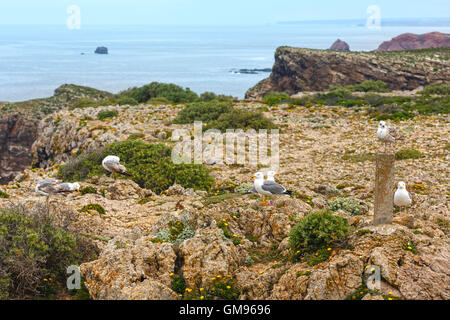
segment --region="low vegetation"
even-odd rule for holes
[[[335,211],[342,210],[347,213],[354,216],[356,215],[360,215],[363,213],[363,209],[359,202],[348,198],[337,198],[329,202],[329,204],[330,210]]]
[[[330,211],[317,211],[309,214],[298,222],[292,229],[289,236],[289,244],[294,260],[299,260],[310,254],[314,254],[317,258],[319,255],[324,256],[324,251],[330,251],[332,247],[336,245],[338,241],[344,240],[349,234],[350,228],[346,219],[338,216],[334,216]],[[316,261],[310,261],[314,263]]]
[[[117,110],[102,110],[104,111],[101,111],[97,114],[97,118],[100,120],[104,120],[113,118],[119,115]]]
[[[352,108],[366,107],[370,116],[376,120],[400,120],[411,119],[419,115],[444,114],[448,114],[450,110],[450,98],[448,84],[433,84],[426,86],[420,95],[412,96],[403,96],[383,95],[379,93],[389,92],[384,82],[380,81],[367,81],[359,84],[348,86],[334,86],[326,93],[320,93],[309,95],[299,98],[293,98],[284,93],[274,92],[268,93],[263,97],[262,101],[272,106],[280,104],[288,104],[294,106],[303,106],[310,107],[316,105],[341,106]],[[356,95],[355,92],[365,92],[365,95]]]
[[[75,265],[95,259],[97,254],[96,248],[91,245],[82,237],[70,231],[68,227],[71,218],[71,213],[61,210],[56,214],[51,214],[45,206],[35,206],[30,208],[18,207],[0,208],[0,298],[9,299],[26,299],[34,297],[51,298],[65,287],[67,274],[66,270],[68,266]]]
[[[122,162],[133,176],[132,178],[140,187],[149,189],[158,194],[159,194],[174,184],[179,184],[186,188],[209,191],[214,185],[214,180],[209,173],[209,169],[202,165],[194,164],[173,164],[171,157],[172,149],[162,144],[147,144],[140,140],[124,140],[126,141],[117,142],[107,146],[102,150],[94,150],[85,152],[76,158],[59,167],[59,176],[66,181],[81,181],[94,176],[100,176],[106,173],[101,164],[103,158],[109,154],[113,154],[119,156]]]
[[[423,157],[422,153],[420,151],[413,149],[403,149],[401,150],[400,150],[395,153],[395,159],[397,160],[414,159],[418,159]]]

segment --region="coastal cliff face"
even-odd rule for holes
[[[276,50],[273,70],[269,78],[263,80],[246,92],[246,99],[261,98],[264,94],[275,91],[288,93],[292,95],[302,91],[324,91],[335,85],[352,85],[369,80],[383,80],[391,90],[411,90],[424,85],[435,82],[450,82],[450,71],[448,59],[450,55],[450,49],[446,48],[403,52],[352,52],[343,52],[286,47],[281,47]]]
[[[392,40],[383,42],[376,51],[379,52],[387,51],[410,50],[430,48],[450,47],[450,34],[446,34],[438,32],[430,32],[432,33],[421,34],[421,35],[410,33],[405,33],[393,38]]]
[[[36,138],[37,134],[37,121],[29,120],[18,114],[15,114],[0,118],[0,184],[5,184],[11,180],[26,168],[29,167],[32,159],[30,149]]]

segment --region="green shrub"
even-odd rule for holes
[[[423,156],[420,151],[413,149],[403,149],[398,151],[397,151],[395,155],[395,159],[397,160],[414,159],[418,159],[423,157]]]
[[[136,105],[140,103],[132,97],[123,96],[117,99],[117,104],[120,105]]]
[[[81,213],[92,214],[92,211],[97,211],[98,213],[98,214],[102,215],[106,213],[105,209],[100,205],[98,204],[89,204],[82,207],[82,208],[78,210]]]
[[[390,91],[387,87],[386,83],[380,80],[374,81],[372,81],[368,80],[370,81],[365,81],[359,84],[354,85],[350,87],[352,91],[363,92],[377,92],[381,93]]]
[[[436,83],[425,86],[424,88],[420,93],[424,95],[433,95],[431,94],[440,95],[450,95],[450,84],[448,83]]]
[[[195,235],[195,231],[191,227],[184,224],[180,221],[170,221],[168,227],[158,232],[156,236],[152,241],[156,243],[159,242],[169,242],[175,244],[177,244],[191,238]]]
[[[85,98],[80,98],[68,109],[71,110],[79,108],[82,109],[92,107],[96,107],[96,101]]]
[[[170,101],[175,103],[188,102],[192,102],[198,99],[198,95],[190,90],[189,88],[184,89],[178,85],[155,82],[150,83],[141,87],[135,87],[122,92],[119,95],[120,98],[125,96],[130,97],[140,103],[144,103],[148,101],[152,98],[165,98]]]
[[[0,191],[0,198],[9,198],[10,196],[6,193],[2,191]]]
[[[105,156],[107,155],[104,149],[95,149],[93,150],[89,150],[75,158],[67,162],[66,164],[59,166],[58,176],[65,181],[75,182],[84,180],[95,176],[99,176],[104,175],[105,171],[101,165],[101,163]]]
[[[69,231],[67,225],[71,218],[71,213],[60,209],[56,215],[51,214],[46,207],[38,205],[30,208],[20,207],[0,208],[0,297],[11,299],[21,299],[40,296],[50,298],[60,288],[65,287],[67,277],[66,270],[68,266],[82,263],[96,258],[96,249],[79,236]]]
[[[291,250],[295,253],[299,252],[299,254],[306,253],[310,253],[333,245],[336,241],[344,239],[348,236],[350,228],[346,219],[341,217],[332,215],[329,211],[320,211],[308,214],[307,216],[301,219],[291,231],[289,237],[289,243]],[[293,258],[297,258],[301,255],[298,255]]]
[[[271,106],[274,106],[279,104],[284,103],[290,100],[290,96],[288,94],[281,92],[270,92],[266,94],[265,94],[263,98],[262,97],[262,102]]]
[[[225,300],[235,300],[239,299],[240,294],[240,290],[238,289],[236,284],[231,277],[218,277],[216,276],[213,281],[211,288],[208,291],[209,295]]]
[[[97,115],[97,117],[99,120],[103,120],[113,118],[119,115],[117,110],[102,110],[104,111],[100,111]]]
[[[150,98],[146,103],[146,104],[155,105],[171,105],[172,103],[171,101],[163,97],[158,97],[156,98]]]
[[[330,210],[335,211],[342,210],[352,215],[359,215],[363,213],[363,209],[359,202],[351,199],[345,198],[336,198],[330,202]]]
[[[171,157],[172,149],[162,144],[147,144],[140,140],[128,140],[114,143],[101,150],[90,151],[67,163],[59,167],[59,176],[67,181],[81,181],[87,178],[95,176],[100,176],[106,173],[101,164],[104,157],[112,154],[118,156],[127,169],[133,176],[132,178],[140,187],[152,190],[154,192],[159,194],[174,184],[179,184],[186,188],[209,191],[214,185],[214,180],[209,173],[209,169],[202,165],[194,164],[173,164]]]
[[[86,186],[88,187],[81,188],[80,191],[81,195],[92,194],[97,194],[97,190],[96,188],[91,186]]]
[[[202,102],[195,102],[187,105],[184,109],[180,111],[176,117],[173,122],[177,124],[182,124],[193,123],[194,121],[198,121],[207,122],[218,119],[222,114],[231,112],[231,102],[212,100],[214,101]]]
[[[200,95],[200,100],[205,101],[210,101],[214,100],[221,101],[232,101],[234,98],[232,96],[222,95],[218,95],[212,92],[205,92]]]
[[[218,119],[210,122],[205,126],[205,130],[212,129],[217,129],[224,132],[228,129],[241,129],[245,130],[252,129],[256,130],[265,129],[277,129],[278,127],[269,119],[264,117],[262,113],[244,110],[232,110],[231,112],[222,114]]]
[[[182,274],[180,275],[173,275],[173,277],[171,283],[171,289],[177,293],[181,295],[185,293],[186,287],[186,283],[184,278]]]

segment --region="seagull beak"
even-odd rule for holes
[[[276,172],[275,176],[279,176],[278,172],[277,174]]]
[[[253,175],[250,177],[255,178],[257,177]]]

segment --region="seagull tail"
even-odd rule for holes
[[[293,192],[289,190],[287,190],[283,193],[287,195],[292,195]]]

